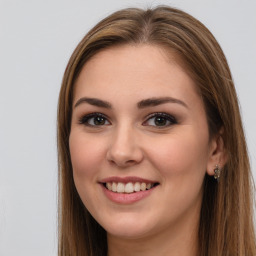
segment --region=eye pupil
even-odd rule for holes
[[[163,126],[166,125],[167,120],[165,119],[167,118],[163,117],[159,116],[160,117],[156,117],[155,120],[155,125],[159,126]]]
[[[104,125],[105,123],[105,119],[102,117],[98,116],[94,118],[94,125]]]

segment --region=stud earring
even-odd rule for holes
[[[216,165],[214,171],[214,180],[215,178],[218,182],[221,174],[221,170],[218,165]]]

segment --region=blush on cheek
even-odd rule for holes
[[[70,138],[70,147],[71,161],[73,169],[74,176],[78,178],[83,178],[90,179],[93,175],[94,177],[95,171],[99,169],[98,168],[101,162],[100,160],[102,155],[102,151],[97,144],[86,141],[81,139],[76,139],[74,135],[73,137]]]
[[[95,170],[95,166],[97,166],[97,162],[96,161],[92,161],[91,157],[90,159],[91,154],[90,152],[90,155],[86,155],[86,152],[83,153],[78,151],[77,153],[71,154],[71,160],[74,174],[78,176],[90,176]]]
[[[85,153],[79,146],[74,144],[75,143],[70,143],[70,150],[71,160],[73,171],[76,175],[84,175],[82,174],[86,171],[87,173],[88,166],[86,169],[86,166],[87,158]]]
[[[162,141],[161,145],[154,147],[151,151],[151,155],[150,159],[153,161],[154,159],[154,164],[164,175],[171,176],[190,175],[192,176],[194,171],[198,170],[204,170],[205,166],[205,161],[204,161],[207,150],[201,147],[196,147],[197,143],[195,136],[193,134],[190,136],[183,136],[181,137],[177,136],[176,139],[169,140],[168,143]]]

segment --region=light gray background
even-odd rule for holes
[[[160,1],[96,0],[92,1],[80,0],[0,0],[0,154],[0,256],[47,256],[56,255],[57,250],[56,227],[56,219],[57,203],[56,199],[57,187],[56,123],[56,109],[58,94],[64,70],[68,60],[74,48],[86,32],[103,17],[120,8],[133,6],[144,7],[153,6],[159,4],[168,4],[185,10],[200,20],[213,32],[223,49],[229,62],[239,96],[254,176],[256,178],[256,73],[256,1],[218,0],[186,0]]]

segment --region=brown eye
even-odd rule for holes
[[[79,123],[82,124],[89,126],[100,126],[109,125],[110,123],[105,116],[99,113],[92,113],[94,114],[90,114],[85,116],[80,119]]]
[[[99,116],[96,116],[98,117],[91,118],[93,124],[92,124],[89,122],[88,122],[90,125],[104,125],[106,121],[103,117]]]
[[[158,116],[160,117],[155,117],[154,120],[154,124],[157,126],[165,126],[168,121],[165,117]]]
[[[169,126],[177,123],[176,119],[172,116],[168,114],[164,113],[155,113],[151,115],[150,115],[148,119],[143,123],[143,125],[148,126],[153,126],[161,128],[162,127],[167,127]]]

